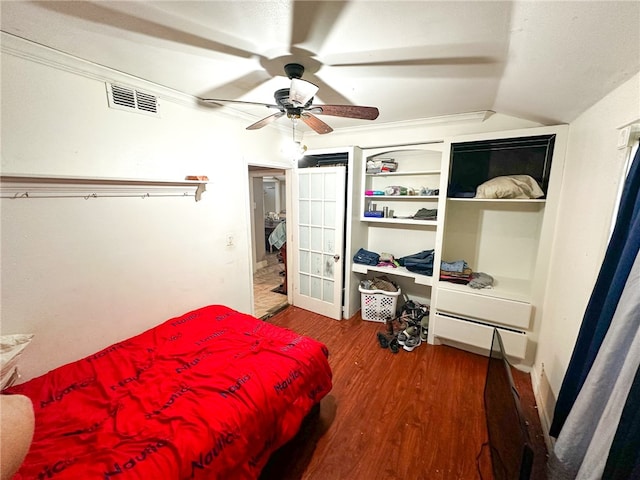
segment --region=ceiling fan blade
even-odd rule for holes
[[[473,64],[483,64],[499,62],[505,55],[504,47],[501,43],[476,42],[472,43],[463,43],[436,45],[405,46],[399,48],[378,49],[374,60],[369,50],[365,50],[348,52],[342,51],[332,54],[324,55],[322,59],[323,64],[334,67],[339,66],[349,67],[364,66],[427,66]]]
[[[328,115],[349,118],[372,120],[375,120],[379,115],[379,110],[375,107],[351,105],[314,105],[308,109],[311,113]]]
[[[197,94],[198,97],[203,98],[234,99],[243,97],[247,93],[252,91],[272,78],[262,69],[255,70],[230,80],[220,85]]]
[[[295,78],[291,78],[291,85],[289,91],[289,101],[295,106],[304,106],[311,100],[318,91],[319,87],[305,80]]]
[[[331,66],[338,67],[370,67],[379,66],[383,67],[396,66],[430,66],[479,65],[492,64],[497,63],[497,59],[489,56],[463,56],[461,57],[427,58],[399,60],[389,60],[369,62],[337,63],[331,64]]]
[[[150,2],[103,2],[99,4],[95,2],[40,2],[38,6],[67,16],[71,16],[101,25],[109,26],[122,31],[128,31],[148,37],[152,37],[171,42],[175,42],[242,58],[250,58],[257,53],[243,48],[209,38],[205,30],[198,34],[189,33],[202,29],[202,25],[183,19],[178,15],[166,12],[157,7]],[[234,43],[241,44],[247,42],[240,39],[233,39]],[[180,24],[180,28],[175,28],[176,24]]]
[[[284,115],[286,113],[281,111],[264,118],[246,128],[248,130],[254,130],[259,129],[271,123]]]
[[[235,100],[220,99],[210,98],[201,99],[203,102],[216,104],[223,103],[229,103],[249,105],[263,106],[264,107],[277,109],[281,109],[280,105],[262,103],[258,102],[254,102]]]
[[[324,1],[305,1],[293,1],[293,17],[292,21],[290,46],[293,47],[297,45],[303,46],[307,51],[314,52],[319,52],[322,46],[339,19],[342,12],[349,2],[340,0]]]
[[[301,119],[310,127],[319,134],[326,134],[331,132],[334,130],[330,126],[310,113],[303,112],[301,115]]]

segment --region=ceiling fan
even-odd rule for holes
[[[375,120],[379,114],[378,108],[369,106],[312,104],[315,95],[320,88],[316,85],[301,78],[304,72],[304,67],[296,63],[289,63],[284,66],[285,73],[291,81],[290,87],[277,90],[274,94],[276,104],[272,104],[234,100],[216,99],[208,98],[202,100],[209,103],[229,103],[259,105],[279,111],[268,116],[247,127],[247,131],[261,128],[271,123],[284,115],[293,120],[295,127],[295,122],[300,119],[318,134],[327,134],[334,130],[327,124],[315,115],[326,115],[358,119]]]

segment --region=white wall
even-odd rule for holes
[[[564,175],[547,291],[536,359],[532,376],[544,420],[551,421],[556,399],[569,362],[586,307],[603,259],[607,244],[611,219],[623,166],[618,155],[617,144],[620,127],[640,119],[640,73],[612,92],[577,118],[570,126]]]
[[[108,108],[104,81],[95,77],[95,66],[87,65],[92,75],[79,74],[77,58],[69,70],[59,67],[65,60],[43,50],[43,58],[33,58],[34,47],[30,43],[28,56],[2,49],[2,173],[183,180],[186,175],[207,175],[211,180],[200,202],[187,198],[2,199],[0,206],[2,214],[1,235],[1,327],[2,333],[36,333],[21,361],[22,381],[61,364],[84,356],[173,316],[207,304],[222,303],[244,312],[252,312],[252,289],[248,192],[248,162],[275,166],[291,164],[280,157],[281,138],[276,130],[245,132],[245,122],[230,119],[192,102],[160,98],[161,119]],[[118,78],[118,73],[105,70],[99,74]],[[233,246],[227,246],[228,237],[233,236]],[[143,90],[156,93],[145,84]]]

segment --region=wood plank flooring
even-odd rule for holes
[[[264,471],[261,479],[355,480],[396,479],[411,480],[492,479],[483,401],[483,390],[487,364],[487,358],[445,346],[422,345],[411,352],[401,351],[396,354],[380,347],[376,335],[386,328],[381,324],[362,320],[359,314],[348,320],[337,321],[294,307],[289,307],[267,320],[273,323],[313,337],[326,344],[330,352],[329,358],[333,373],[333,390],[322,400],[317,417],[306,422],[297,438],[278,452]],[[546,451],[528,375],[517,371],[514,375],[536,446],[535,479],[545,479]]]

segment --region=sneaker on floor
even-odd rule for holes
[[[399,333],[397,338],[398,342],[401,346],[404,346],[407,340],[412,337],[418,334],[418,327],[413,325],[409,325],[406,329]]]
[[[427,342],[428,336],[428,329],[424,327],[421,327],[420,330],[420,338],[422,342]]]
[[[420,322],[420,336],[422,341],[425,342],[427,341],[428,334],[429,318],[428,313],[424,316],[423,316]]]
[[[421,337],[419,333],[416,333],[416,334],[407,338],[403,346],[403,349],[409,352],[413,351],[416,347],[420,346],[422,342]]]

